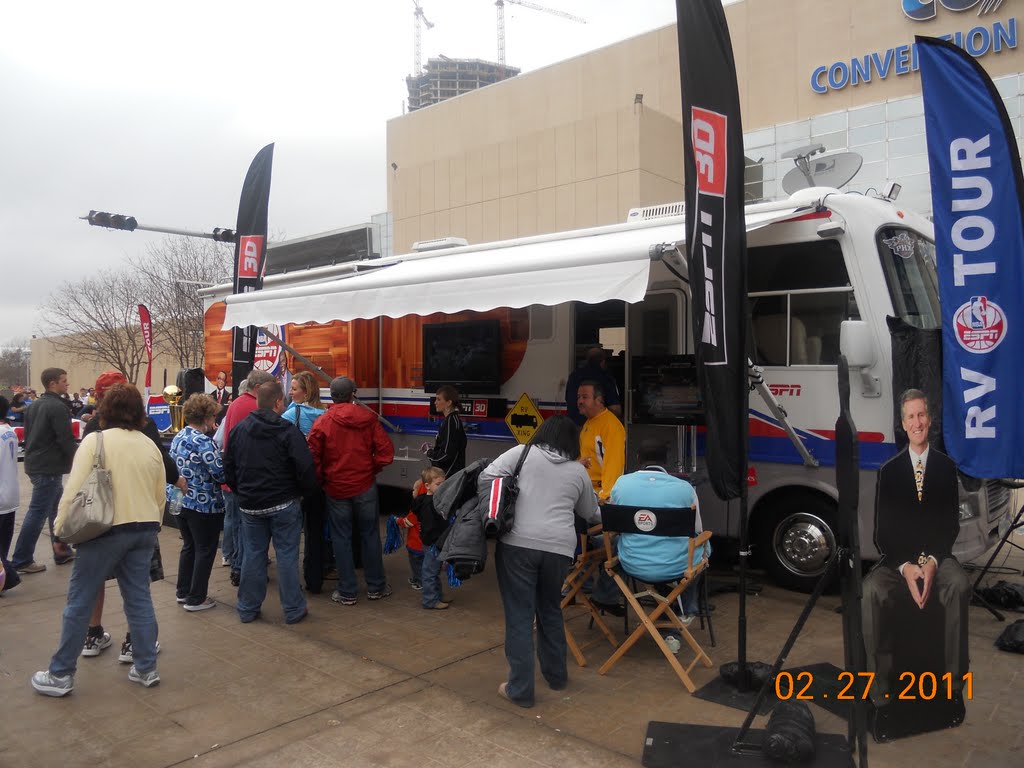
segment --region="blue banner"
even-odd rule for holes
[[[943,377],[943,430],[947,451],[965,473],[978,478],[1024,477],[1024,407],[1019,384],[1024,368],[1023,300],[1024,214],[1021,207],[1024,188],[1016,139],[998,91],[980,65],[955,45],[935,38],[917,37],[927,134],[942,320]]]

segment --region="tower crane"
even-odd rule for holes
[[[423,10],[418,0],[412,0],[414,5],[414,57],[413,76],[418,76],[421,72],[421,25],[425,25],[428,30],[433,28],[434,24],[427,19]]]
[[[523,0],[496,0],[495,4],[497,8],[497,28],[498,62],[503,68],[505,64],[505,31],[504,8],[506,2],[546,13],[580,23],[586,23],[585,19],[578,16]]]

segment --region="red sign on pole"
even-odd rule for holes
[[[152,326],[151,315],[147,307],[139,303],[138,307],[140,318],[140,323],[146,349],[148,362],[145,382],[145,386],[147,393],[151,386],[152,364]]]

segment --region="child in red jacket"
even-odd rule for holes
[[[410,587],[415,590],[422,590],[422,582],[421,577],[424,554],[424,547],[421,537],[421,528],[419,519],[415,511],[410,510],[406,516],[396,518],[399,527],[407,530],[406,545],[412,574],[408,580]],[[412,493],[414,501],[417,497],[433,492],[441,483],[445,477],[444,471],[436,467],[431,467],[424,470],[421,474],[421,479],[415,483]]]

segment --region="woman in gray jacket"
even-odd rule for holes
[[[519,476],[519,492],[513,528],[497,542],[495,560],[497,577],[505,615],[505,651],[509,666],[508,681],[499,685],[499,694],[523,708],[534,704],[534,619],[537,627],[537,654],[543,676],[552,690],[563,690],[567,684],[566,642],[561,607],[561,591],[577,547],[574,514],[593,524],[600,520],[596,496],[586,471],[578,461],[580,454],[578,427],[566,416],[552,416],[535,433]],[[512,475],[525,446],[517,446],[504,453],[481,473],[482,485],[498,477]]]

